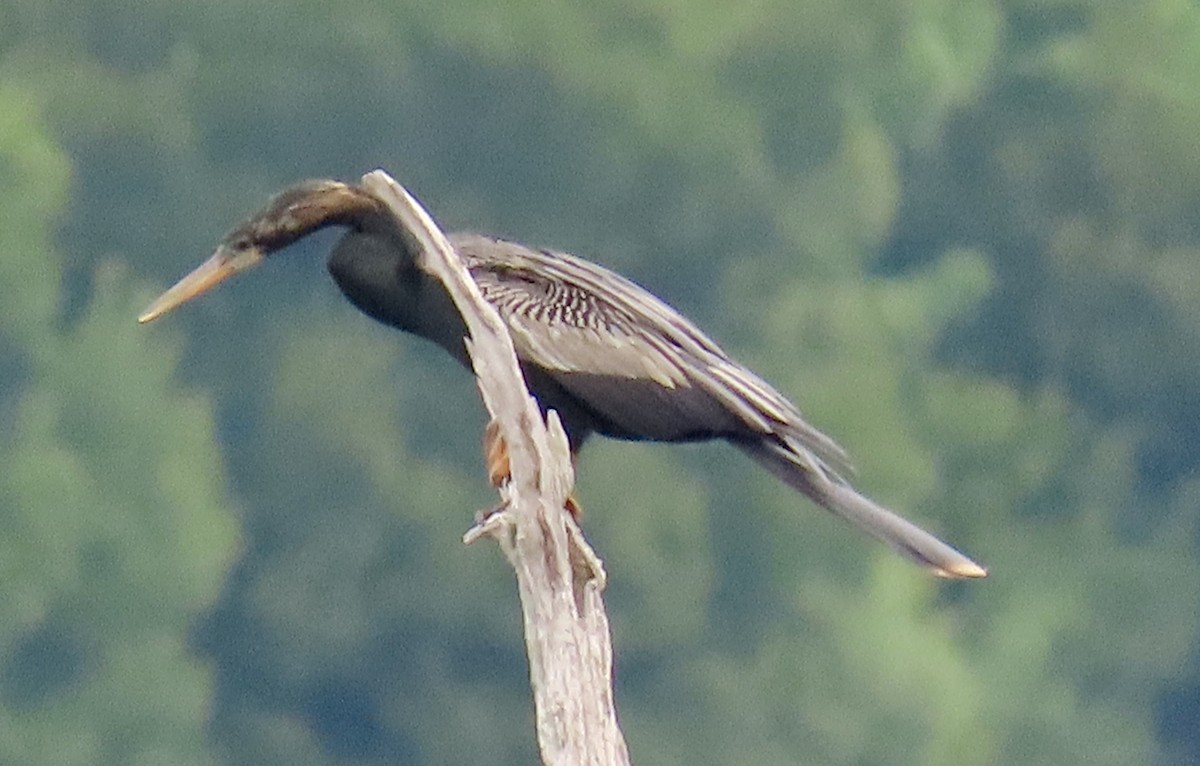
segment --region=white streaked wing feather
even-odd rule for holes
[[[733,360],[701,330],[656,296],[616,273],[566,253],[534,250],[517,244],[475,235],[451,235],[486,298],[504,314],[520,351],[537,364],[555,370],[578,371],[629,378],[649,378],[669,387],[700,385],[755,431],[776,434],[793,445],[811,451],[836,472],[852,471],[846,452],[834,441],[805,422],[799,410],[765,381]],[[564,313],[551,323],[553,341],[547,340],[547,316],[529,314],[530,304],[545,305],[550,297],[577,310]],[[540,276],[516,279],[503,273],[504,269]],[[565,297],[561,291],[574,288],[576,294]],[[597,342],[604,346],[605,354],[596,354]],[[476,250],[488,252],[487,258],[474,254]],[[551,296],[546,285],[561,292]]]
[[[635,332],[609,307],[594,305],[572,312],[559,312],[538,293],[540,286],[533,283],[503,279],[495,272],[477,270],[473,274],[485,298],[497,308],[509,327],[520,355],[547,369],[569,372],[579,372],[633,379],[649,378],[668,388],[690,385],[676,350],[657,344]],[[604,353],[597,353],[597,348],[604,348]]]

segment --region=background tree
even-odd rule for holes
[[[0,405],[0,465],[4,583],[0,598],[0,751],[5,762],[58,764],[215,763],[202,734],[212,691],[211,674],[187,651],[185,633],[196,612],[212,602],[234,553],[237,534],[221,488],[221,473],[209,409],[202,399],[179,393],[171,376],[177,345],[159,338],[147,342],[128,327],[127,306],[134,297],[129,269],[109,263],[96,272],[95,292],[69,328],[55,324],[61,258],[49,235],[66,199],[68,162],[39,119],[36,98],[21,89],[0,87],[0,243],[0,337],[5,375]]]
[[[1195,127],[1199,11],[1185,3],[1022,2],[1018,0],[729,4],[517,2],[500,11],[485,3],[176,4],[10,0],[0,17],[1,164],[2,264],[16,275],[1,286],[0,483],[6,525],[59,520],[39,539],[68,551],[80,528],[119,540],[129,580],[91,578],[87,598],[54,601],[75,634],[110,637],[152,617],[178,647],[186,637],[218,681],[211,693],[210,754],[234,764],[530,762],[534,752],[511,583],[498,558],[457,544],[471,509],[485,504],[471,381],[438,353],[367,322],[337,296],[319,264],[332,239],[307,243],[172,320],[176,328],[137,332],[130,323],[155,284],[175,279],[271,191],[304,176],[355,176],[384,165],[449,226],[482,229],[591,256],[637,279],[699,321],[852,450],[865,491],[929,522],[993,568],[986,584],[940,586],[839,526],[727,450],[604,444],[588,451],[580,473],[589,534],[609,564],[622,718],[635,763],[1188,763],[1200,758],[1195,471],[1200,423]],[[37,715],[73,705],[67,728],[106,743],[126,740],[82,679],[61,685]],[[19,599],[18,582],[57,582],[72,565],[15,535],[2,602]],[[42,622],[9,619],[2,678],[34,668],[17,639]],[[173,673],[192,673],[195,700],[209,693],[195,659],[180,656],[145,676],[176,689]],[[169,613],[137,605],[171,581],[187,593]],[[77,504],[33,499],[27,465],[41,466],[44,498],[69,489]],[[101,637],[74,645],[82,667],[104,667]],[[223,531],[183,549],[169,523]],[[233,538],[220,521],[237,509],[245,546],[227,568]],[[9,730],[30,717],[10,690],[1,697]],[[129,704],[150,706],[155,694],[129,680]],[[215,407],[215,434],[206,431],[203,400]],[[218,575],[225,585],[217,604],[204,608]]]

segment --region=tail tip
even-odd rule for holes
[[[981,579],[988,576],[988,570],[975,562],[964,557],[962,560],[939,566],[931,566],[935,575],[948,579]]]

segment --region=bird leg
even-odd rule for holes
[[[501,434],[498,421],[493,419],[488,422],[483,435],[483,452],[489,480],[492,486],[498,489],[511,479],[511,466],[508,453],[507,445]],[[572,493],[565,502],[564,506],[578,524],[582,520],[582,508]]]

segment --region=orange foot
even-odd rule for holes
[[[506,444],[500,432],[498,421],[492,420],[486,426],[483,439],[483,450],[489,481],[493,487],[499,488],[511,479],[511,468]]]
[[[493,487],[498,488],[502,486],[511,479],[511,466],[508,453],[507,446],[500,432],[498,421],[492,420],[486,426],[483,438],[483,450],[489,481]],[[578,523],[582,517],[582,508],[572,493],[567,499],[564,506]]]

